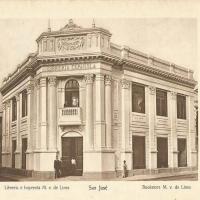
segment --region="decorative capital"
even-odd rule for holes
[[[6,103],[6,106],[9,108],[11,105],[11,103],[9,99]]]
[[[48,77],[48,82],[50,86],[56,86],[56,77]]]
[[[39,79],[40,83],[40,87],[46,87],[46,77],[42,77]]]
[[[19,101],[20,99],[20,94],[19,93],[15,95],[16,101]]]
[[[5,110],[6,106],[6,104],[4,102],[2,105],[2,110]]]
[[[128,80],[124,79],[121,80],[121,85],[123,89],[129,89],[130,83]]]
[[[27,85],[27,94],[30,94],[32,92],[33,88],[33,84],[31,83]]]
[[[149,90],[151,95],[155,95],[156,91],[156,87],[152,86],[149,86]]]
[[[88,74],[84,76],[86,77],[85,78],[86,84],[92,84],[93,83],[93,79],[94,75],[92,74]]]
[[[104,74],[102,74],[98,73],[100,74],[95,74],[95,77],[96,81],[104,81]]]
[[[170,92],[171,96],[171,99],[175,100],[177,95],[177,93],[173,91]]]
[[[105,85],[111,85],[111,83],[112,77],[110,75],[106,75],[105,78]]]
[[[38,89],[40,85],[40,82],[38,77],[36,80],[35,78],[34,85],[34,86]]]

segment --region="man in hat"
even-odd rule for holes
[[[60,177],[61,163],[62,162],[58,159],[58,155],[56,155],[56,160],[54,160],[54,165],[55,175],[55,179]]]

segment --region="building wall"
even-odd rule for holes
[[[196,166],[195,138],[194,105],[194,95],[193,90],[187,88],[173,83],[156,79],[148,76],[125,70],[123,72],[105,64],[96,63],[94,70],[74,70],[71,77],[72,71],[48,72],[45,68],[41,68],[38,72],[37,76],[33,78],[28,78],[7,94],[3,99],[5,103],[3,115],[6,118],[3,135],[3,166],[7,167],[11,167],[11,143],[13,139],[17,139],[17,147],[15,164],[16,168],[21,168],[21,142],[22,138],[28,138],[27,165],[27,169],[38,171],[53,171],[53,164],[57,150],[62,156],[61,137],[70,132],[77,132],[84,137],[84,172],[96,172],[122,170],[123,159],[127,161],[128,169],[132,171],[132,136],[145,136],[146,140],[146,169],[157,169],[157,150],[156,137],[164,137],[168,138],[168,155],[169,167],[173,168],[177,166],[177,138],[187,138],[187,163],[189,167]],[[61,112],[64,106],[64,90],[66,82],[72,78],[76,79],[79,83],[80,87],[80,110],[81,108],[80,123],[77,119],[71,122],[61,119]],[[134,82],[145,85],[145,114],[131,112],[132,110],[132,90],[131,84]],[[107,146],[106,142],[106,123],[105,118],[108,107],[106,109],[106,91],[105,76],[107,73],[112,77],[110,89],[111,97],[111,146]],[[93,74],[91,81],[92,103],[91,111],[93,116],[91,130],[93,145],[92,152],[88,145],[87,136],[88,128],[86,124],[88,108],[86,102],[88,97],[87,84],[87,78],[84,77]],[[164,117],[156,116],[156,88],[167,90],[168,110],[168,117]],[[176,119],[176,93],[187,95],[187,116],[186,120]],[[28,106],[28,116],[21,119],[21,93],[24,89],[28,89]],[[14,95],[18,95],[17,105],[20,111],[16,122],[11,122],[12,109],[10,100]],[[52,128],[52,120],[56,122]],[[94,159],[94,163],[90,160]],[[54,108],[52,112],[52,105]]]

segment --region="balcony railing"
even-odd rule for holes
[[[79,107],[65,107],[67,108],[63,108],[59,109],[59,124],[62,125],[77,125],[81,124],[81,108]]]

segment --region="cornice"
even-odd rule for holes
[[[178,75],[168,72],[163,71],[144,64],[142,64],[123,58],[123,59],[120,57],[109,53],[103,52],[99,52],[101,53],[89,53],[75,54],[71,54],[63,56],[35,56],[30,63],[10,78],[11,79],[1,87],[0,92],[4,93],[9,89],[13,88],[20,82],[29,76],[33,76],[40,67],[45,64],[45,65],[49,64],[50,66],[53,62],[53,64],[57,64],[69,62],[104,62],[109,64],[112,66],[118,66],[121,68],[120,69],[137,72],[149,76],[168,81],[173,82],[180,85],[181,84],[186,86],[187,87],[194,88],[197,82],[191,79],[188,79]]]
[[[133,61],[128,60],[126,59],[122,59],[123,61],[122,60],[123,65],[122,69],[130,71],[132,71],[147,75],[147,76],[151,76],[156,78],[168,81],[173,82],[180,85],[181,84],[194,89],[194,88],[197,83],[195,80],[185,78],[182,76],[177,75],[172,73],[163,71],[149,66],[147,65],[139,64]]]
[[[9,90],[13,88],[18,84],[24,80],[28,77],[30,76],[34,76],[34,71],[31,69],[33,69],[33,65],[36,61],[36,59],[34,59],[28,64],[30,65],[26,66],[23,68],[18,72],[15,73],[17,74],[12,75],[12,76],[8,82],[3,85],[0,89],[0,91],[3,95],[6,91],[7,90]]]

